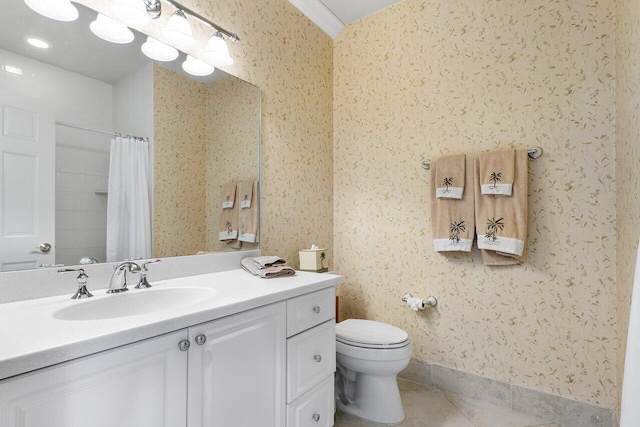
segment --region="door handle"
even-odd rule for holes
[[[41,252],[42,253],[49,253],[52,247],[51,244],[47,243],[43,243],[36,247],[34,249]]]

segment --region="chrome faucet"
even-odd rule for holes
[[[137,263],[130,261],[126,261],[117,265],[111,278],[109,288],[106,293],[116,293],[123,292],[128,290],[127,285],[127,277],[126,275],[127,271],[133,273],[141,273],[141,267]]]
[[[135,289],[146,288],[150,288],[152,287],[149,283],[147,279],[147,275],[148,271],[147,265],[154,263],[160,262],[161,260],[160,259],[156,259],[151,261],[146,262],[141,265],[140,277],[138,283],[135,287]]]

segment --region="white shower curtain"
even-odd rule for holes
[[[148,141],[126,137],[116,137],[111,143],[108,195],[107,222],[107,262],[127,259],[146,258],[152,257],[151,224],[150,158],[150,149]]]
[[[632,298],[626,352],[623,382],[621,409],[620,427],[635,427],[640,425],[640,245],[639,245],[636,264],[634,283],[632,290]]]

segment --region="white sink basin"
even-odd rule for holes
[[[70,320],[74,321],[108,319],[135,316],[184,307],[208,300],[215,296],[216,291],[208,288],[171,288],[167,289],[157,288],[133,290],[118,294],[110,294],[91,299],[76,300],[77,304],[54,312],[53,317],[60,320]]]

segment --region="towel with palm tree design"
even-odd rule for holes
[[[460,200],[463,196],[465,184],[465,162],[466,156],[464,155],[454,155],[442,157],[436,160],[432,161],[431,166],[436,182],[435,195],[437,199],[455,199]]]
[[[493,151],[479,155],[478,158],[480,173],[481,194],[485,195],[504,196],[511,196],[513,190],[515,150],[504,150],[502,151]]]

